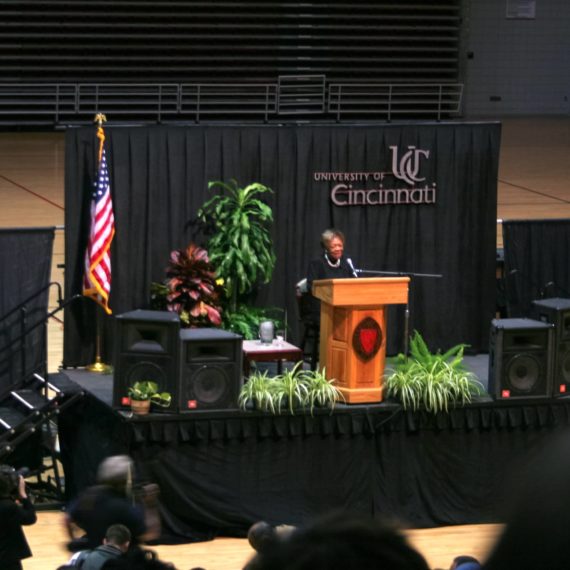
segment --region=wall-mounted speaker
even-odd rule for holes
[[[157,382],[160,391],[169,392],[175,402],[178,396],[179,358],[179,340],[180,322],[177,314],[170,312],[142,310],[136,310],[116,316],[115,322],[115,347],[113,397],[113,405],[117,407],[128,406],[128,388],[137,381],[146,380]]]
[[[242,336],[224,330],[203,328],[205,329],[188,329],[180,331],[180,367],[179,394],[178,406],[180,411],[185,411],[199,409],[237,409],[237,400],[242,383]]]
[[[494,319],[491,326],[489,360],[489,394],[496,399],[533,398],[543,398],[552,396],[552,351],[554,331],[554,325],[530,319]]]
[[[558,298],[550,298],[533,301],[532,305],[533,317],[541,322],[550,323],[555,326],[554,341],[553,392],[555,396],[561,396],[570,395],[570,299]]]

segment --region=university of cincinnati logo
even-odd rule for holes
[[[392,172],[395,177],[404,181],[408,184],[413,186],[417,182],[425,181],[425,178],[419,178],[418,175],[420,168],[420,157],[422,156],[427,159],[430,155],[430,150],[425,150],[417,149],[413,146],[408,146],[408,150],[398,162],[398,148],[395,146],[390,146],[392,153]]]
[[[327,181],[335,183],[330,192],[332,202],[337,206],[365,206],[434,204],[436,200],[436,190],[437,186],[436,182],[425,183],[425,177],[420,175],[422,164],[430,158],[430,151],[410,145],[401,156],[398,147],[394,145],[389,147],[392,155],[391,166],[391,171],[377,171],[313,172],[314,181]],[[403,182],[408,186],[402,188],[386,187],[385,180],[396,179]],[[360,183],[359,187],[354,183]]]

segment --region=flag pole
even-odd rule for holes
[[[95,362],[86,366],[86,369],[91,372],[101,374],[110,374],[112,371],[112,366],[103,363],[101,355],[102,351],[101,347],[102,343],[102,309],[97,302],[96,313],[96,336],[95,340],[96,348]],[[103,123],[107,121],[106,116],[101,113],[97,113],[93,121],[97,124],[98,129],[102,128]],[[101,149],[99,152],[99,162],[101,158]]]
[[[109,365],[102,362],[101,352],[102,330],[102,310],[98,306],[96,309],[96,339],[95,337],[96,349],[95,362],[86,366],[86,369],[91,372],[95,373],[109,375],[112,371],[112,366]]]

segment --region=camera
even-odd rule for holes
[[[6,497],[14,499],[19,498],[19,480],[20,476],[25,477],[29,475],[29,469],[25,467],[17,469],[7,465],[0,465],[0,497]]]

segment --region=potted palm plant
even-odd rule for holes
[[[159,392],[157,383],[150,381],[138,381],[128,388],[128,395],[130,400],[131,408],[134,414],[140,415],[144,415],[148,414],[152,403],[162,407],[169,407],[171,403],[171,395],[167,392]]]
[[[251,293],[259,281],[266,283],[270,281],[275,263],[275,256],[270,232],[273,216],[271,208],[258,197],[273,190],[259,183],[253,183],[241,188],[233,178],[229,183],[218,181],[211,181],[208,185],[209,189],[219,187],[222,191],[206,202],[198,212],[198,218],[205,226],[212,229],[213,234],[208,243],[208,249],[212,263],[216,268],[218,277],[223,278],[230,300],[230,312],[237,312],[239,298]]]
[[[429,412],[436,413],[443,411],[448,411],[452,407],[469,403],[474,396],[485,394],[484,387],[471,372],[467,371],[463,363],[465,344],[458,344],[444,353],[438,352],[432,355],[419,332],[415,331],[410,340],[410,357],[400,353],[396,359],[394,367],[386,379],[386,387],[387,395],[394,397],[400,401],[404,409],[411,409],[415,410],[422,406]]]

